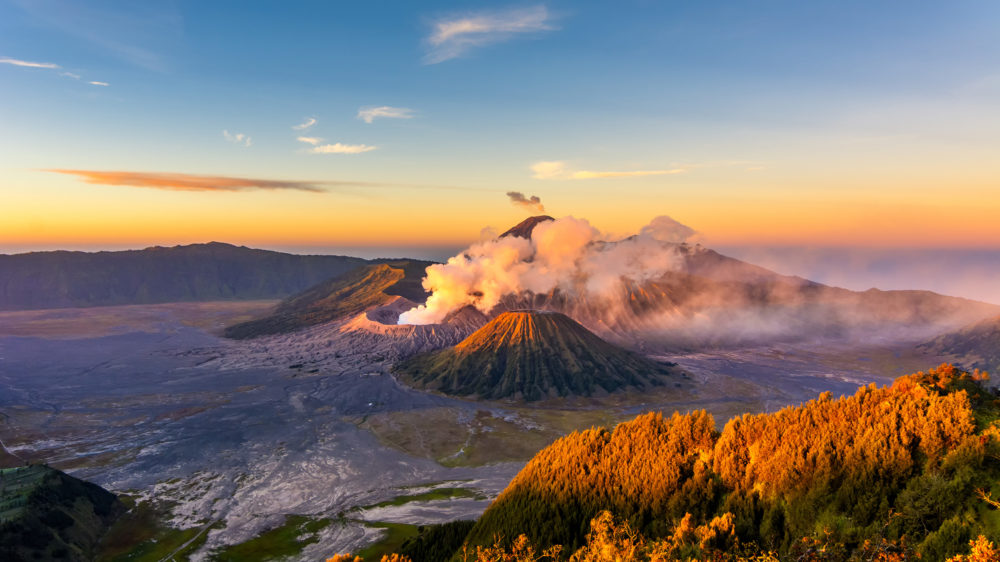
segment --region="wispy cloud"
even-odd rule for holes
[[[385,106],[369,107],[359,109],[357,117],[369,124],[373,122],[375,118],[388,118],[409,119],[413,117],[413,110],[408,108]]]
[[[539,197],[535,196],[526,197],[522,192],[511,191],[506,194],[512,204],[534,211],[541,212],[545,212],[545,209]]]
[[[292,129],[297,130],[305,130],[310,128],[317,123],[317,119],[311,117],[306,119],[303,123],[296,125],[292,126]]]
[[[679,174],[688,171],[684,168],[678,168],[659,170],[610,171],[570,170],[564,161],[542,161],[531,166],[534,179],[561,180],[569,180],[636,177],[667,175]]]
[[[0,57],[0,64],[7,64],[22,67],[48,69],[58,69],[62,67],[54,63],[40,62],[36,62],[20,60],[7,57]]]
[[[76,176],[86,183],[92,184],[136,187],[178,191],[200,191],[229,192],[255,190],[295,190],[313,192],[324,192],[323,185],[344,185],[339,182],[316,182],[273,180],[223,176],[215,176],[173,173],[80,170],[71,169],[50,169],[45,171]]]
[[[252,141],[251,137],[242,133],[231,133],[227,130],[223,130],[222,133],[226,140],[235,144],[240,145],[245,147],[249,147],[252,145]]]
[[[310,144],[315,146],[317,145],[324,140],[318,137],[312,137],[300,136],[296,139],[301,142]]]
[[[379,147],[364,144],[354,145],[347,145],[339,143],[316,146],[309,151],[315,154],[357,154],[375,150]]]
[[[89,81],[88,83],[92,85],[105,87],[109,86],[109,83],[100,81]],[[247,140],[249,143],[249,138]]]
[[[389,183],[342,180],[321,180],[317,181],[295,180],[280,180],[178,173],[84,170],[75,169],[47,169],[41,171],[74,176],[88,184],[149,188],[173,191],[202,192],[235,192],[259,190],[293,190],[311,192],[328,192],[335,189],[364,188],[365,190],[387,188],[403,188],[421,190],[440,190],[482,192],[487,190],[457,186]],[[362,194],[367,192],[355,192]]]
[[[5,64],[25,68],[30,68],[48,70],[62,70],[61,66],[55,63],[43,62],[37,62],[15,59],[8,57],[0,57],[0,64]],[[81,80],[81,75],[77,73],[68,71],[57,72],[59,76],[71,78],[77,80]],[[99,86],[109,86],[109,83],[101,81],[88,81],[88,84]]]
[[[483,12],[440,20],[433,24],[433,33],[427,38],[430,48],[424,59],[426,64],[435,64],[461,56],[471,49],[505,41],[519,35],[531,34],[555,29],[552,24],[552,17],[544,5],[534,7],[499,11]]]

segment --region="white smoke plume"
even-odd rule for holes
[[[522,192],[511,191],[506,193],[511,203],[516,206],[520,206],[535,212],[540,212],[544,213],[545,209],[539,197],[535,196],[526,197]]]
[[[432,293],[427,302],[400,315],[399,324],[438,324],[450,313],[470,305],[487,314],[504,296],[528,291],[538,294],[558,289],[569,294],[590,298],[604,298],[615,293],[626,280],[641,282],[659,277],[681,266],[682,259],[675,245],[688,239],[696,232],[666,216],[655,218],[636,235],[613,242],[584,220],[569,216],[538,224],[534,229],[530,240],[514,236],[480,241],[445,263],[428,266],[422,286]]]

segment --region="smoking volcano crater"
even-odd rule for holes
[[[534,216],[495,238],[479,242],[442,264],[428,266],[422,284],[430,294],[425,303],[401,313],[399,324],[430,325],[442,323],[464,308],[474,308],[489,319],[506,311],[526,309],[560,311],[607,340],[629,348],[647,351],[670,352],[799,341],[842,340],[868,341],[873,337],[915,342],[1000,312],[994,305],[922,291],[852,291],[781,274],[718,253],[695,243],[695,231],[665,216],[655,218],[635,235],[622,239],[605,236],[581,218]]]

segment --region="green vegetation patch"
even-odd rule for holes
[[[125,509],[115,495],[94,484],[77,479],[43,464],[0,470],[0,560],[91,559],[100,538]]]
[[[612,424],[631,417],[616,411],[582,409],[570,410],[552,410],[533,408],[505,409],[501,412],[486,409],[470,412],[454,408],[434,408],[423,410],[381,413],[369,416],[357,425],[374,433],[381,443],[412,455],[433,460],[444,466],[481,466],[499,462],[528,460],[541,449],[567,433],[597,425]]]
[[[49,471],[46,467],[39,465],[34,466],[7,468],[0,469],[0,524],[20,518],[24,512],[30,496],[43,482]]]
[[[363,522],[367,527],[385,529],[385,534],[382,539],[360,551],[357,555],[366,560],[380,560],[382,556],[401,551],[403,544],[419,535],[421,527],[407,524],[384,522]]]
[[[137,503],[133,497],[121,496],[121,500],[129,507],[129,511],[114,524],[102,540],[97,560],[103,562],[155,562],[171,556],[180,559],[185,559],[203,545],[211,529],[222,526],[221,522],[207,523],[203,526],[186,529],[179,529],[171,527],[163,522],[169,514],[169,506],[147,502]]]
[[[391,500],[387,500],[376,504],[359,508],[357,509],[369,509],[404,505],[408,503],[415,502],[445,500],[464,498],[480,500],[487,499],[485,495],[466,488],[437,488],[422,493],[397,496]]]
[[[272,560],[295,555],[300,553],[304,547],[318,541],[316,533],[330,525],[332,521],[328,518],[314,519],[299,515],[289,515],[281,526],[267,531],[248,541],[239,544],[226,547],[213,553],[211,559],[219,561],[250,562]]]

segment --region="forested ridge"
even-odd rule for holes
[[[1000,516],[995,499],[1000,492],[1000,396],[987,385],[988,375],[944,366],[903,377],[889,387],[865,386],[851,396],[834,399],[827,392],[810,402],[767,414],[748,414],[731,419],[719,433],[711,416],[703,411],[666,417],[659,413],[644,414],[611,430],[596,428],[570,434],[538,453],[490,506],[462,542],[454,544],[456,559],[529,560],[543,559],[614,560],[756,559],[761,560],[949,560],[999,560]]]

